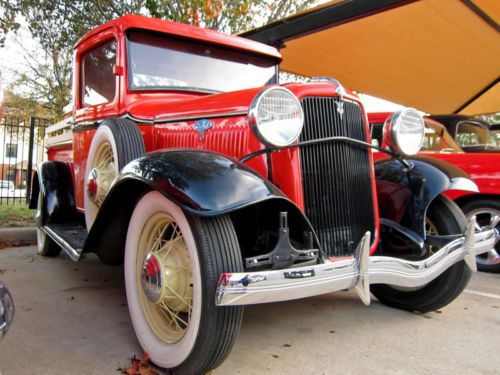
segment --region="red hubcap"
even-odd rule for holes
[[[93,200],[96,196],[98,191],[98,173],[96,169],[93,169],[90,173],[88,178],[87,185],[88,196]]]

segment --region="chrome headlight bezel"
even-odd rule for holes
[[[398,154],[405,156],[411,156],[416,154],[421,150],[425,135],[425,124],[423,118],[418,111],[413,108],[405,108],[405,109],[392,113],[385,121],[383,129],[383,142],[385,147]],[[419,138],[412,139],[413,143],[408,143],[409,137],[416,136]],[[409,134],[402,134],[402,132],[409,130]]]
[[[299,137],[302,131],[304,122],[304,115],[302,107],[297,97],[288,89],[280,86],[271,86],[259,92],[253,100],[248,113],[249,124],[259,140],[268,146],[280,148],[288,146],[296,141]],[[259,117],[259,110],[263,104],[266,98],[276,94],[285,95],[290,99],[295,106],[295,110],[297,111],[298,117],[294,119],[285,118],[279,121],[287,122],[282,125],[289,127],[291,132],[288,136],[281,139],[274,138],[270,135],[269,130],[264,127],[263,119]],[[266,126],[274,126],[268,124]]]

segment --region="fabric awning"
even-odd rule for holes
[[[418,1],[384,0],[358,0],[342,1],[338,0],[239,35],[279,47],[283,56],[282,70],[306,76],[332,76],[349,88],[419,109],[429,113],[456,113],[469,114],[500,112],[500,90],[499,86],[500,66],[500,0],[422,0]]]

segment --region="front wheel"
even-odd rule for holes
[[[219,365],[228,355],[238,334],[242,318],[243,308],[239,306],[219,307],[215,305],[216,286],[221,272],[242,272],[241,256],[235,230],[229,217],[204,218],[187,216],[179,207],[158,192],[151,192],[143,196],[134,209],[127,232],[125,259],[125,278],[128,303],[132,321],[139,342],[155,364],[173,370],[175,374],[204,374]]]
[[[459,296],[469,282],[471,275],[471,271],[464,261],[462,260],[449,268],[437,278],[421,288],[402,288],[390,285],[382,284],[378,284],[372,285],[371,290],[380,302],[390,306],[410,311],[427,312],[436,310],[445,306],[452,302],[455,298]],[[464,233],[467,225],[467,221],[464,215],[458,206],[452,201],[444,196],[439,196],[432,203],[427,212],[426,221],[427,232],[436,235],[447,235]],[[431,253],[439,249],[430,248],[429,251]]]

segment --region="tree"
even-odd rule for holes
[[[232,34],[240,32],[278,20],[302,10],[309,8],[318,2],[318,0],[304,0],[302,1],[292,0],[180,0],[176,1],[164,0],[147,0],[145,5],[151,16],[194,25],[212,29]]]
[[[63,107],[69,103],[71,95],[71,64],[72,48],[78,39],[97,25],[126,14],[141,14],[195,25],[228,33],[235,33],[268,23],[312,6],[319,0],[190,0],[52,0],[0,0],[0,46],[5,37],[6,33],[17,30],[24,21],[29,32],[40,44],[40,51],[31,51],[25,55],[28,68],[25,72],[20,73],[18,83],[29,91],[34,99],[44,100],[53,117],[57,119],[63,116]]]

